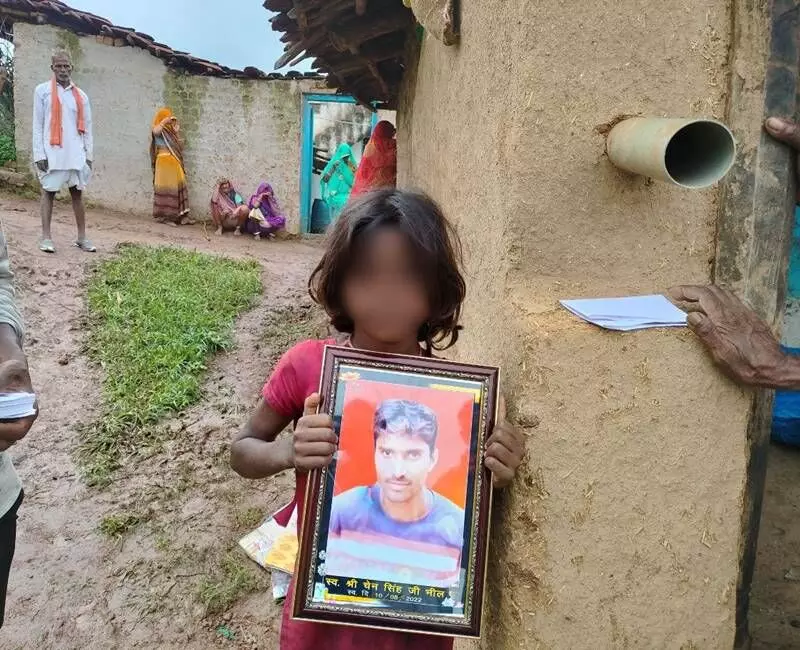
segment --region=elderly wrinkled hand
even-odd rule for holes
[[[793,362],[782,350],[770,327],[757,315],[728,290],[712,286],[682,286],[670,290],[669,295],[677,304],[688,312],[688,325],[708,349],[715,362],[734,380],[744,384],[768,387],[795,386],[795,377],[786,371]],[[773,116],[765,120],[764,129],[774,138],[792,148],[797,154],[800,163],[800,125],[791,120]],[[795,168],[798,175],[798,190],[797,199],[800,204],[800,164]]]
[[[800,162],[800,125],[789,119],[774,117],[769,117],[765,122],[765,130],[775,139],[791,147],[798,154],[798,162]],[[795,167],[798,177],[796,202],[800,203],[800,164]]]
[[[682,286],[671,289],[668,296],[688,313],[688,325],[706,347],[714,360],[729,377],[743,384],[758,386],[772,386],[775,371],[785,360],[785,355],[769,326],[756,314],[727,289],[713,286]]]

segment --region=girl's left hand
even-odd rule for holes
[[[503,488],[511,483],[517,470],[523,459],[525,451],[524,435],[520,429],[508,422],[505,418],[506,414],[505,401],[502,395],[498,401],[498,420],[491,435],[486,442],[484,458],[484,464],[492,474],[492,480],[494,488]]]

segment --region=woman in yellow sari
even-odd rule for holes
[[[190,225],[195,222],[189,218],[188,191],[183,156],[183,146],[179,133],[180,127],[177,119],[169,108],[162,108],[157,113],[152,124],[150,153],[154,176],[154,202],[153,215],[156,220],[174,225]]]

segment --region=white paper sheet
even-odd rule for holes
[[[602,328],[619,331],[628,331],[652,328],[673,327],[686,327],[686,314],[661,295],[648,295],[616,298],[562,300],[561,305],[575,315]]]

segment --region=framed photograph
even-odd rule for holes
[[[321,385],[322,411],[331,414],[340,445],[332,465],[310,475],[303,517],[292,614],[297,619],[463,637],[480,637],[492,492],[490,475],[483,465],[483,447],[495,418],[499,369],[434,359],[370,353],[331,345],[325,351]]]

